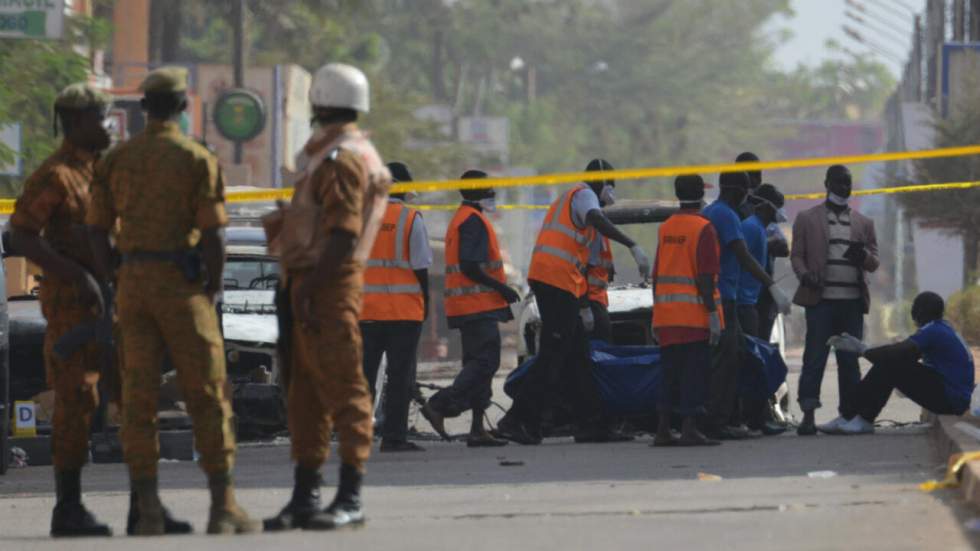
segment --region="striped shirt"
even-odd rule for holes
[[[861,298],[861,271],[843,256],[851,244],[851,211],[847,209],[838,214],[828,208],[828,257],[825,275],[825,283],[822,299],[839,300],[856,299]]]

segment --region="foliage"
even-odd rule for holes
[[[962,236],[964,244],[964,285],[968,285],[976,275],[978,252],[977,246],[980,241],[980,188],[932,193],[900,194],[899,198],[910,216],[928,225],[943,228],[954,234]],[[955,115],[944,118],[937,114],[934,121],[935,147],[939,148],[980,144],[980,88],[972,86],[973,93],[964,97],[960,104],[950,107]],[[980,158],[973,156],[942,159],[927,159],[915,163],[915,177],[918,182],[952,182],[975,181],[980,179]]]
[[[980,286],[973,285],[951,296],[947,302],[946,317],[950,321],[969,344],[976,346],[980,345]]]

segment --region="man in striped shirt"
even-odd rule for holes
[[[795,303],[806,308],[807,335],[798,398],[804,417],[797,433],[804,436],[817,434],[813,412],[822,405],[819,398],[823,375],[829,354],[828,340],[831,336],[847,333],[860,339],[863,332],[864,314],[868,313],[870,301],[865,273],[878,269],[877,244],[873,221],[848,206],[852,185],[851,173],[842,164],[828,168],[825,181],[827,201],[798,215],[793,228],[792,266],[801,284],[794,299]],[[837,354],[840,412],[851,411],[860,377],[858,356],[838,349]],[[824,432],[835,432],[847,419],[840,417],[818,429]]]

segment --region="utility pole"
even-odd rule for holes
[[[980,41],[980,0],[970,0],[970,6],[969,41]]]
[[[246,44],[245,40],[246,30],[246,11],[245,0],[233,0],[232,9],[232,17],[234,32],[233,44],[234,86],[239,89],[244,87],[245,74]],[[235,164],[241,164],[243,159],[243,144],[236,140],[234,148],[234,160]]]
[[[954,0],[953,7],[953,42],[964,42],[966,31],[966,0]]]

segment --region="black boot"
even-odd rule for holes
[[[108,525],[99,523],[81,502],[80,469],[55,472],[56,484],[57,502],[53,512],[51,524],[51,533],[52,537],[112,536],[112,532]]]
[[[190,534],[193,530],[191,524],[187,522],[173,518],[169,511],[166,507],[162,507],[164,526],[164,533],[170,535],[179,535]],[[126,533],[130,536],[136,535],[136,527],[140,519],[137,495],[135,491],[131,491],[130,498],[130,506],[127,521]]]
[[[289,502],[278,515],[263,521],[265,531],[280,531],[301,528],[306,528],[311,518],[320,511],[320,490],[321,478],[318,470],[310,469],[297,465],[295,469],[293,494]]]
[[[817,434],[817,430],[815,424],[815,410],[804,410],[804,417],[797,429],[797,434],[800,436],[813,436]]]
[[[313,530],[331,530],[348,527],[356,527],[364,524],[365,520],[360,497],[360,490],[363,479],[363,474],[351,465],[343,464],[340,470],[340,480],[336,496],[331,504],[322,512],[317,514],[310,519],[307,528]]]

